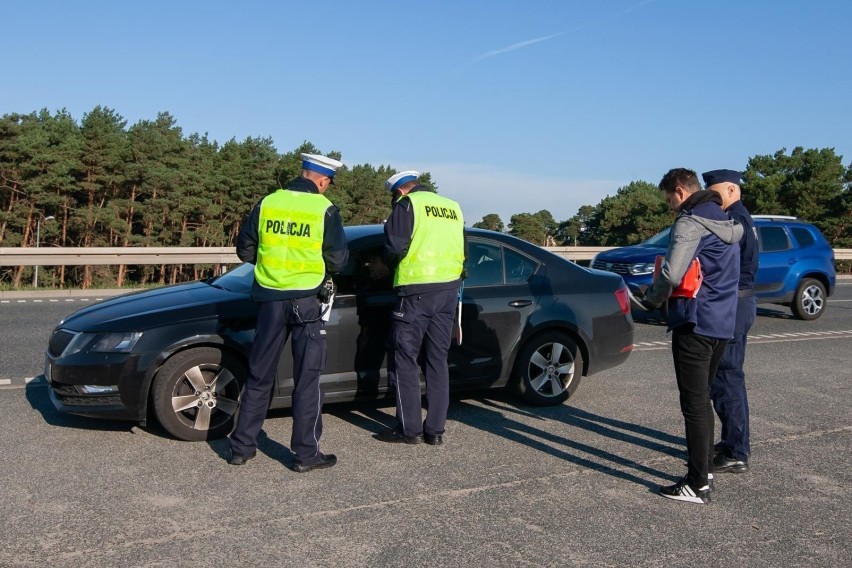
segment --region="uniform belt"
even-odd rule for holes
[[[754,296],[754,290],[752,289],[742,289],[738,290],[738,297],[741,298],[746,298]]]

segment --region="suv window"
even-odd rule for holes
[[[782,227],[772,226],[764,226],[758,228],[759,232],[759,250],[763,252],[781,251],[790,249],[791,247],[786,231]]]
[[[816,241],[816,240],[811,232],[807,228],[801,227],[791,227],[791,230],[796,240],[802,248],[812,246]]]

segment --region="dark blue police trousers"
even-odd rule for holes
[[[406,436],[419,436],[425,432],[432,435],[443,434],[449,405],[449,384],[448,357],[455,311],[458,301],[458,289],[449,289],[398,297],[392,313],[392,335],[396,380],[397,404],[397,417]],[[423,365],[426,384],[427,414],[425,422],[422,422],[419,355],[422,347],[424,356]]]
[[[258,434],[261,429],[272,397],[280,358],[288,338],[292,338],[291,345],[293,360],[294,388],[292,394],[292,410],[293,424],[290,448],[299,464],[308,465],[320,462],[319,442],[322,432],[322,416],[321,409],[323,398],[320,388],[320,377],[326,362],[326,331],[322,320],[306,323],[301,323],[319,318],[320,304],[316,296],[291,300],[280,300],[260,303],[255,338],[249,355],[249,375],[241,397],[235,428],[229,437],[232,454],[246,456],[256,452]]]
[[[711,383],[715,376],[727,340],[713,338],[694,333],[691,325],[684,325],[672,331],[672,351],[682,414],[684,418],[688,457],[687,462],[687,482],[694,488],[700,488],[708,484],[708,475],[713,452],[715,419],[709,395]]]
[[[721,437],[717,449],[724,451],[728,457],[736,460],[747,461],[750,454],[749,410],[745,377],[743,368],[748,334],[756,318],[756,298],[751,296],[738,298],[734,336],[727,344],[711,388],[710,396],[721,423]]]

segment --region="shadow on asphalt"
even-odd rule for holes
[[[257,451],[280,463],[289,469],[293,465],[294,461],[292,454],[289,447],[269,437],[265,430],[261,430],[258,436],[257,445]],[[218,438],[220,439],[207,440],[207,443],[217,456],[226,461],[230,458],[230,446],[227,438]],[[266,418],[271,418],[281,414],[277,409],[276,411],[270,411]]]
[[[573,427],[584,429],[597,435],[644,448],[665,455],[685,460],[686,456],[684,438],[644,426],[592,413],[566,405],[550,407],[530,407],[518,405],[511,397],[491,390],[486,397],[482,392],[473,396],[469,393],[452,396],[448,415],[449,419],[543,452],[579,466],[608,474],[614,477],[635,483],[656,492],[660,484],[645,477],[678,480],[678,476],[652,468],[615,453],[561,436],[515,419],[513,415],[529,419],[560,421]],[[370,403],[350,404],[325,406],[324,411],[368,432],[375,433],[396,423],[393,414],[381,410]],[[580,454],[592,456],[596,461]],[[623,469],[633,469],[634,473]]]
[[[559,435],[516,419],[558,421],[603,437],[638,446],[662,454],[686,460],[683,438],[644,426],[588,412],[565,404],[551,407],[520,406],[510,395],[494,391],[452,394],[448,419],[537,450],[581,467],[605,473],[619,479],[632,482],[655,491],[659,485],[643,476],[676,480],[677,476],[652,468],[615,453]],[[58,427],[91,430],[131,432],[137,423],[84,417],[61,413],[56,410],[49,398],[46,384],[34,381],[26,386],[26,397],[31,407],[40,413],[47,424]],[[337,403],[324,406],[323,411],[373,434],[395,423],[392,400],[348,403]],[[271,438],[262,430],[258,439],[258,451],[288,467],[294,462],[288,446]],[[207,440],[210,448],[224,461],[230,457],[228,439]],[[172,439],[170,435],[153,420],[143,430],[152,435]],[[289,408],[269,411],[267,418],[291,417]],[[383,410],[390,405],[390,412]]]
[[[553,433],[543,428],[535,427],[512,418],[510,414],[519,414],[528,417],[559,421],[577,428],[581,428],[598,435],[651,450],[655,452],[685,460],[686,454],[682,438],[643,426],[594,414],[566,405],[544,408],[519,406],[511,402],[490,397],[476,399],[481,406],[474,405],[462,400],[455,401],[450,408],[450,418],[459,422],[540,451],[579,466],[608,474],[616,478],[635,483],[655,492],[659,486],[657,482],[642,476],[675,480],[680,477],[653,468],[615,453]],[[595,457],[597,461],[580,454]],[[667,445],[675,443],[678,447]],[[625,468],[636,472],[624,471]]]

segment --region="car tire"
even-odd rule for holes
[[[582,374],[583,368],[583,359],[582,354],[575,341],[563,332],[545,332],[530,339],[520,351],[516,363],[513,383],[518,394],[528,403],[539,406],[557,405],[562,403],[577,390]]]
[[[809,278],[805,278],[798,284],[791,307],[793,313],[797,318],[805,320],[814,320],[821,316],[825,310],[827,297],[824,285],[818,280]]]
[[[159,370],[154,380],[152,395],[155,416],[163,427],[176,438],[188,441],[201,441],[224,437],[232,430],[242,387],[248,374],[245,365],[233,355],[216,348],[204,347],[183,351],[171,357]]]

